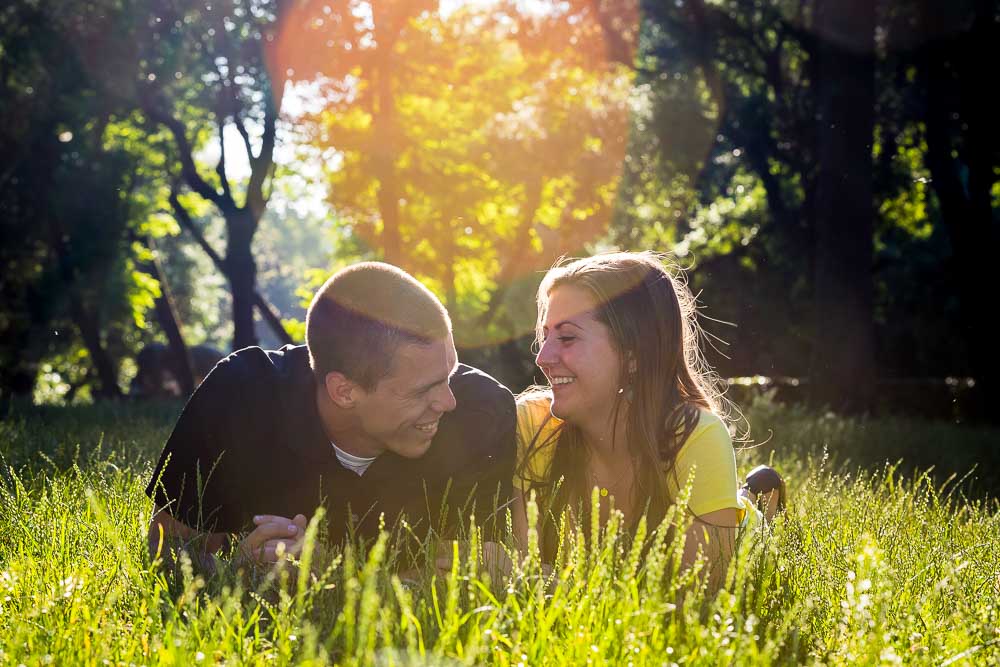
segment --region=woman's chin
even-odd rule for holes
[[[565,421],[572,421],[572,411],[571,406],[567,405],[565,401],[562,401],[557,398],[551,403],[550,410],[552,416]]]

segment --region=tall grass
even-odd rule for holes
[[[588,540],[589,525],[571,529],[553,573],[542,567],[535,550],[507,579],[484,572],[475,557],[483,542],[471,519],[468,544],[426,542],[419,573],[403,572],[406,527],[389,527],[376,543],[324,546],[318,522],[310,524],[308,546],[300,563],[263,576],[244,578],[226,571],[207,581],[182,560],[176,577],[147,558],[145,535],[151,505],[142,490],[175,408],[97,407],[31,414],[0,422],[0,664],[178,664],[527,664],[980,664],[1000,661],[1000,518],[995,500],[968,500],[953,483],[943,488],[932,476],[891,465],[864,472],[824,458],[821,448],[857,424],[758,405],[759,419],[773,418],[773,442],[740,455],[741,468],[771,456],[789,475],[792,507],[764,533],[743,540],[722,592],[710,595],[694,575],[679,572],[680,533],[667,528],[684,523],[683,513],[670,514],[662,526],[642,526],[633,540],[614,517]],[[915,425],[877,422],[862,426],[897,438],[917,431]],[[437,550],[455,550],[452,569],[439,573],[433,566]],[[950,450],[965,432],[940,428]]]

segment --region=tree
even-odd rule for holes
[[[952,266],[957,280],[960,309],[959,331],[967,346],[968,366],[974,378],[974,409],[977,417],[997,421],[996,405],[1000,397],[1000,366],[993,347],[991,302],[995,301],[991,268],[994,251],[1000,241],[1000,224],[994,211],[1000,161],[1000,132],[990,111],[992,99],[988,81],[993,71],[988,56],[1000,35],[993,2],[958,2],[946,6],[926,5],[918,24],[930,38],[915,51],[919,105],[925,112],[926,143],[925,161],[953,252]]]
[[[667,109],[676,99],[694,99],[689,116],[702,117],[701,127],[717,136],[688,149],[703,152],[683,159],[667,152],[677,144],[668,125],[658,137],[662,162],[691,189],[677,197],[686,227],[697,232],[701,247],[711,255],[729,255],[733,238],[739,239],[738,259],[762,272],[784,274],[784,290],[807,294],[812,308],[799,310],[793,321],[813,321],[798,331],[809,337],[810,359],[795,370],[809,374],[814,400],[837,407],[863,409],[870,405],[868,394],[874,374],[872,284],[873,194],[871,180],[874,108],[874,9],[851,11],[843,6],[761,3],[750,9],[737,3],[707,3],[691,0],[680,3],[649,3],[649,46],[644,63],[651,85],[667,91],[656,102]],[[754,205],[744,206],[752,231],[730,218],[698,215],[704,205],[726,208],[735,191],[748,198],[761,185],[765,215]],[[747,309],[762,302],[745,298]],[[754,238],[757,250],[745,249]],[[774,312],[796,312],[794,307]]]
[[[371,254],[407,267],[439,291],[452,312],[465,346],[503,341],[532,330],[532,300],[520,290],[536,280],[535,272],[566,252],[579,251],[604,236],[614,203],[626,138],[631,66],[609,60],[601,22],[615,23],[588,3],[553,5],[533,16],[506,4],[491,8],[466,7],[445,15],[420,3],[352,3],[342,16],[319,12],[310,20],[295,19],[294,24],[312,26],[310,31],[281,41],[291,45],[285,57],[299,76],[319,75],[326,107],[312,119],[317,144],[335,152],[329,163],[331,205],[353,234],[366,242]]]
[[[166,285],[159,273],[157,259],[147,246],[177,228],[156,217],[167,193],[161,137],[138,132],[130,96],[134,60],[129,40],[109,40],[108,35],[127,34],[131,7],[120,3],[89,3],[81,14],[58,12],[29,1],[8,6],[0,22],[4,60],[3,94],[12,104],[4,110],[2,142],[10,158],[0,181],[0,206],[4,213],[2,258],[10,269],[2,281],[4,309],[0,331],[4,391],[30,396],[42,366],[53,369],[51,375],[68,380],[68,398],[89,387],[92,396],[120,396],[119,359],[135,350],[149,334],[145,314],[153,309],[177,356],[187,356],[176,319],[168,307]],[[104,60],[98,64],[82,45],[98,46]]]
[[[873,279],[874,233],[873,149],[875,116],[875,4],[865,0],[854,2],[818,2],[815,6],[815,25],[819,38],[812,56],[816,62],[812,72],[817,112],[816,127],[818,170],[811,214],[815,243],[813,355],[810,370],[810,398],[818,404],[857,411],[869,408],[875,395]]]
[[[140,71],[136,94],[140,106],[153,123],[166,127],[173,139],[173,166],[185,185],[204,200],[211,202],[226,221],[226,252],[220,264],[231,288],[235,349],[257,344],[253,315],[255,304],[264,311],[267,320],[286,341],[291,341],[256,290],[256,265],[251,247],[273,185],[274,153],[285,74],[279,67],[270,67],[268,48],[278,30],[285,2],[222,2],[206,4],[164,0],[139,13],[134,35]],[[250,173],[242,187],[233,187],[224,139],[226,128],[231,126],[241,135]],[[204,174],[198,167],[196,152],[212,134],[218,142],[219,158],[213,175]],[[178,211],[178,217],[191,219],[188,213]],[[175,208],[181,200],[174,196]]]
[[[118,106],[101,95],[73,47],[73,24],[31,3],[16,3],[5,8],[0,25],[4,62],[2,86],[4,99],[13,102],[4,117],[2,143],[9,159],[0,178],[0,206],[4,219],[2,253],[5,271],[0,290],[5,306],[0,329],[4,390],[27,395],[33,389],[39,364],[46,355],[63,352],[81,342],[95,375],[97,395],[119,396],[117,358],[123,345],[120,323],[141,315],[141,298],[132,300],[144,287],[131,281],[123,233],[131,217],[129,197],[134,186],[132,160],[122,151],[105,149],[102,133]]]

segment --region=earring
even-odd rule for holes
[[[623,395],[624,400],[630,404],[633,400],[634,396],[633,385],[631,381],[630,381],[627,387],[620,387],[617,392],[619,395]]]

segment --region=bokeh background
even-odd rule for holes
[[[560,257],[621,248],[668,252],[700,299],[705,352],[740,401],[759,391],[844,412],[901,412],[954,421],[998,421],[997,358],[992,326],[1000,189],[1000,134],[992,107],[1000,13],[995,2],[912,0],[650,0],[475,1],[103,0],[58,3],[9,0],[0,9],[0,390],[4,413],[16,402],[51,403],[187,395],[220,355],[248,345],[271,347],[302,340],[307,299],[331,272],[354,261],[379,258],[406,268],[433,289],[452,311],[461,355],[519,390],[536,378],[531,351],[535,289],[545,269]]]

